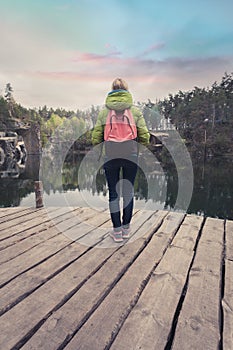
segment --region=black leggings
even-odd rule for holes
[[[112,222],[114,228],[118,228],[122,226],[122,225],[127,227],[131,221],[134,203],[134,183],[137,171],[137,156],[132,157],[132,161],[127,159],[114,159],[107,161],[104,165],[105,173],[108,185],[109,191],[109,206],[111,217]],[[122,182],[123,208],[123,214],[122,221],[121,223],[120,202],[120,179]],[[120,175],[122,169],[122,179]]]

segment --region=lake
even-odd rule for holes
[[[43,182],[44,190],[44,200],[45,206],[80,206],[103,207],[108,208],[108,193],[103,168],[92,170],[96,166],[89,161],[85,161],[85,157],[80,155],[74,155],[70,159],[62,164],[60,174],[57,178],[52,172],[50,175],[50,167],[51,159],[46,163],[46,167],[48,175]],[[186,198],[187,212],[211,217],[233,219],[233,162],[223,158],[202,164],[194,164],[193,169],[194,179],[193,184],[189,184],[192,191],[190,201]],[[155,210],[159,209],[176,210],[182,211],[186,209],[177,203],[178,192],[182,191],[183,180],[179,182],[179,169],[174,168],[167,170],[155,159],[151,159],[150,166],[141,163],[137,175],[135,183],[135,208]],[[34,181],[39,179],[40,159],[38,156],[29,156],[27,160],[25,170],[16,178],[6,177],[0,179],[0,207],[22,206],[35,206]],[[187,189],[182,192],[182,196],[186,194]]]

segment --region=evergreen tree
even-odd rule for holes
[[[7,102],[8,103],[12,101],[13,99],[13,88],[12,88],[10,83],[7,83],[6,85],[5,92],[5,96],[4,94],[5,99]]]
[[[5,94],[4,96],[8,106],[8,110],[11,117],[13,117],[14,112],[14,108],[15,102],[13,96],[13,89],[10,83],[7,83],[6,86],[5,90]]]

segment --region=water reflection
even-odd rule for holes
[[[108,207],[107,198],[107,186],[103,168],[101,163],[96,159],[96,154],[90,152],[88,156],[85,157],[77,155],[67,159],[62,166],[59,159],[54,162],[49,156],[43,157],[43,164],[40,176],[43,180],[44,191],[50,198],[46,197],[46,205],[52,205],[53,198],[50,196],[55,193],[65,194],[65,199],[60,196],[59,200],[57,199],[56,204],[62,205],[65,203],[71,206],[75,206],[83,204],[87,206],[104,206]],[[140,208],[145,207],[152,209],[163,209],[166,197],[166,176],[160,164],[155,164],[154,159],[152,164],[146,167],[150,173],[146,173],[141,169],[145,169],[145,164],[139,161],[139,170],[135,182],[135,195],[136,201]]]
[[[67,205],[84,205],[90,202],[98,204],[101,200],[104,206],[108,207],[108,199],[107,186],[103,169],[81,169],[85,171],[81,187],[79,182],[80,174],[80,167],[84,156],[74,155],[61,166],[62,172],[61,176],[62,184],[56,173],[60,169],[54,169],[51,165],[52,160],[49,156],[45,161],[45,168],[48,174],[44,183],[44,196],[51,201],[51,205],[61,205],[64,200],[64,194]],[[198,164],[194,166],[194,189],[192,199],[187,212],[214,217],[233,219],[233,164],[224,160],[220,160],[210,164],[206,164],[203,173],[203,166]],[[159,163],[157,169],[153,164],[153,172],[145,174],[144,170],[145,166],[141,164],[135,182],[135,200],[136,206],[143,208],[147,205],[147,208],[169,209],[173,209],[176,203],[178,187],[177,174],[177,169],[164,170]],[[26,163],[25,170],[17,179],[11,178],[0,179],[0,207],[19,206],[35,206],[34,189],[34,181],[39,179],[40,158],[37,156],[29,156]]]
[[[188,211],[213,217],[233,219],[233,163],[228,160],[221,159],[215,161],[210,164],[206,164],[205,167],[197,165],[194,169],[195,177],[195,185],[191,203]]]
[[[20,206],[23,199],[27,197],[30,194],[34,192],[34,181],[38,180],[39,169],[40,165],[40,155],[34,155],[32,156],[27,156],[25,164],[21,165],[16,162],[15,159],[11,159],[8,163],[8,167],[2,170],[3,174],[0,179],[0,207]],[[12,170],[6,173],[7,168]]]

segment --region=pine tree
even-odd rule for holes
[[[14,108],[15,102],[13,96],[13,89],[10,83],[7,83],[6,85],[4,98],[5,98],[6,101],[8,106],[8,110],[11,117],[13,117]]]

